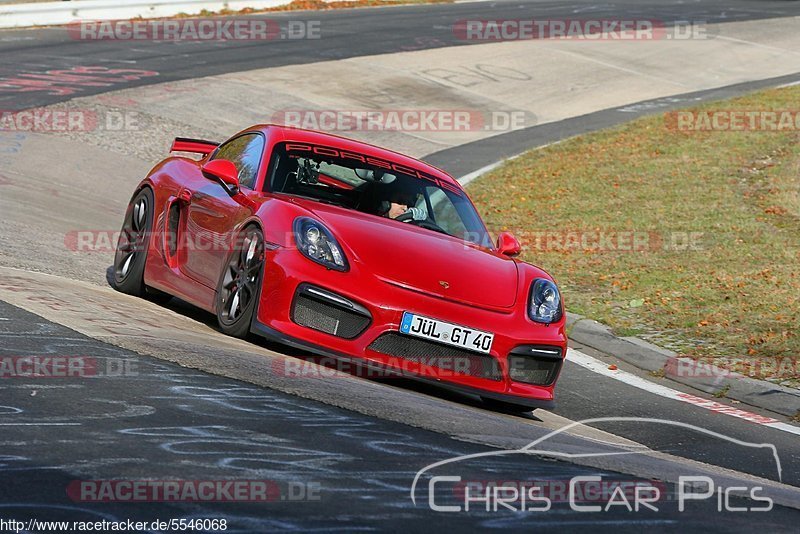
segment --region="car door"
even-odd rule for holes
[[[252,212],[247,203],[240,202],[241,196],[234,198],[217,182],[209,179],[198,188],[192,192],[187,209],[187,235],[190,240],[185,261],[182,266],[183,273],[210,288],[216,288],[222,267],[228,256],[230,244],[234,238],[233,232]],[[225,142],[217,149],[210,159],[223,159],[231,161],[236,167],[242,195],[251,195],[263,156],[265,141],[263,134],[256,132],[241,134]]]

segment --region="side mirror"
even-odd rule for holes
[[[497,241],[497,246],[499,253],[511,257],[517,256],[521,251],[521,246],[518,240],[510,232],[504,231],[499,234]]]
[[[222,159],[216,159],[205,163],[202,167],[202,172],[206,177],[220,182],[221,184],[231,196],[236,195],[239,191],[239,187],[238,172],[235,166],[231,161]]]

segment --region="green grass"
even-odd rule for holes
[[[800,134],[796,132],[765,132],[743,131],[686,132],[670,128],[666,116],[651,116],[608,130],[575,138],[516,158],[470,185],[469,192],[491,227],[516,232],[523,242],[523,259],[545,268],[559,281],[568,309],[607,324],[620,333],[633,333],[690,357],[793,357],[800,354],[800,221]],[[537,238],[541,232],[559,232],[567,229],[580,235],[593,231],[639,232],[650,245],[639,251],[591,250],[578,246],[568,247]],[[711,103],[695,109],[800,109],[800,86],[765,91],[728,101]],[[683,247],[683,238],[693,234],[696,247]]]
[[[715,392],[713,395],[716,398],[725,398],[730,390],[730,384],[726,384],[723,388]]]

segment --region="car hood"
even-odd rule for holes
[[[352,255],[352,259],[362,264],[378,278],[390,284],[457,302],[481,307],[508,308],[515,305],[518,288],[518,272],[516,262],[510,258],[439,233],[356,211],[294,197],[291,202],[304,208],[326,225],[336,238]]]

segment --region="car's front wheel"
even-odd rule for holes
[[[216,296],[216,307],[218,323],[223,332],[234,337],[244,337],[248,334],[253,317],[257,309],[264,263],[264,239],[261,230],[254,226],[250,226],[241,233],[229,257],[218,284]]]

